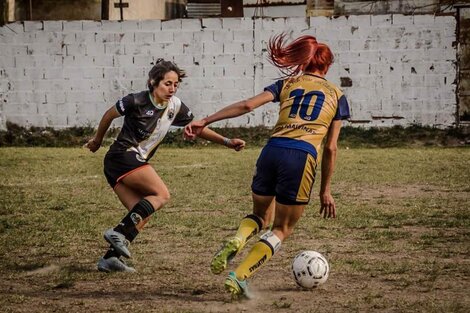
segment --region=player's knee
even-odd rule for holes
[[[155,211],[161,208],[165,205],[170,201],[170,196],[169,192],[163,192],[149,196],[146,197],[152,204],[155,209]]]
[[[162,204],[162,206],[167,204],[170,200],[170,196],[169,192],[165,193],[164,193],[160,195],[159,196],[160,200]]]

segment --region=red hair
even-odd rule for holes
[[[271,63],[280,69],[282,73],[288,76],[295,76],[303,72],[313,72],[317,70],[326,73],[329,67],[334,62],[334,57],[330,49],[326,44],[318,43],[315,37],[307,35],[299,37],[289,44],[286,44],[286,33],[282,33],[273,37],[269,40],[268,49],[269,56]]]

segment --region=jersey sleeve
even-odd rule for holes
[[[334,120],[342,120],[350,118],[350,113],[348,101],[344,95],[343,95],[339,98],[338,103],[337,110],[335,115]]]
[[[181,127],[185,126],[191,122],[194,118],[194,116],[188,107],[183,103],[181,103],[181,105],[180,109],[178,113],[173,121],[172,125],[175,126]]]
[[[284,81],[283,80],[279,80],[275,82],[275,83],[264,88],[264,91],[268,91],[272,93],[274,97],[273,102],[279,102],[280,100],[280,96],[282,89]]]
[[[130,94],[120,99],[116,102],[115,106],[120,115],[123,116],[129,114],[134,106],[135,103],[134,98],[132,94]]]

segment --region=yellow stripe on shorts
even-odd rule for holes
[[[312,155],[308,154],[305,164],[303,175],[296,198],[296,201],[303,202],[307,202],[309,201],[315,178],[316,162]]]

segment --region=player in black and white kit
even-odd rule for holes
[[[193,120],[193,115],[189,109],[175,94],[182,79],[186,74],[173,63],[159,58],[149,73],[148,84],[148,90],[128,95],[119,100],[116,104],[106,111],[101,120],[94,138],[90,139],[86,145],[90,151],[95,152],[99,149],[105,134],[113,120],[124,115],[124,121],[121,131],[104,158],[104,172],[107,180],[122,203],[129,212],[118,225],[105,231],[104,238],[111,244],[108,250],[98,263],[98,270],[106,272],[119,271],[135,272],[135,269],[125,264],[120,257],[132,257],[128,247],[148,221],[152,213],[161,208],[169,201],[170,195],[166,185],[148,162],[155,152],[172,125],[183,127]],[[238,151],[244,148],[245,142],[239,138],[228,139],[205,127],[200,137],[221,144]]]

